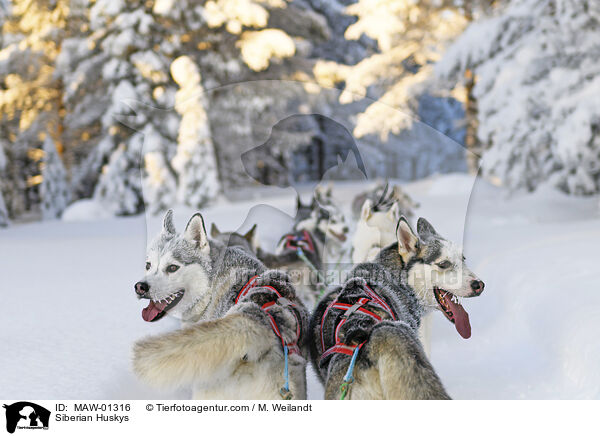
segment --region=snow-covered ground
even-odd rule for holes
[[[467,263],[487,284],[482,297],[464,301],[472,324],[472,338],[464,341],[440,313],[433,314],[432,361],[452,397],[459,399],[576,398],[600,398],[600,349],[596,335],[600,327],[600,294],[596,280],[600,257],[596,248],[600,241],[598,198],[580,199],[548,191],[510,197],[503,190],[463,175],[445,175],[406,185],[408,192],[422,205],[417,214],[427,217],[440,233],[453,240],[464,240]],[[4,308],[0,323],[0,340],[4,347],[0,357],[0,398],[91,399],[186,398],[187,392],[163,393],[138,383],[130,370],[130,348],[135,339],[178,327],[177,322],[168,318],[149,325],[140,318],[143,304],[134,297],[133,285],[142,275],[147,234],[156,231],[161,219],[140,217],[78,221],[94,209],[86,204],[68,214],[69,220],[17,225],[0,232],[0,291]],[[208,223],[215,221],[222,230],[246,228],[256,221],[263,244],[271,246],[289,224],[295,201],[291,190],[263,189],[248,192],[244,201],[218,204],[203,212]],[[364,184],[337,184],[333,193],[347,205]],[[313,375],[309,375],[309,397],[319,399],[322,393]],[[192,211],[176,211],[176,221],[182,228]]]

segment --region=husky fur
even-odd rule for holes
[[[398,204],[394,203],[388,211],[374,211],[372,201],[368,199],[364,202],[352,241],[352,261],[354,264],[373,261],[382,249],[396,241],[395,227],[400,217]]]
[[[298,218],[294,226],[294,231],[305,230],[309,231],[318,240],[321,247],[322,262],[326,268],[330,264],[337,262],[343,250],[343,246],[347,238],[349,231],[349,227],[346,222],[345,216],[341,210],[331,202],[322,204],[317,200],[317,196],[323,199],[327,199],[327,197],[320,194],[315,194],[312,201],[310,214],[307,216],[301,216],[297,213]],[[303,206],[299,202],[299,208]]]
[[[352,305],[360,298],[366,284],[391,307],[396,320],[377,307],[366,303],[369,310],[379,313],[384,319],[378,323],[361,312],[353,312],[341,327],[338,336],[342,343],[353,346],[365,342],[359,352],[347,398],[352,399],[449,399],[447,392],[428,359],[418,338],[418,331],[422,316],[435,308],[440,309],[464,337],[470,337],[470,327],[467,314],[455,297],[473,297],[481,294],[484,285],[466,266],[460,248],[441,237],[425,219],[419,218],[416,235],[403,216],[398,222],[395,242],[382,250],[374,261],[356,265],[345,283],[332,289],[318,304],[311,318],[311,354],[313,363],[324,386],[326,399],[340,399],[340,388],[351,358],[343,354],[333,354],[321,360],[322,353],[334,344],[335,330],[344,312],[327,312],[328,305],[336,299]],[[325,343],[321,344],[321,332]]]
[[[275,334],[269,322],[268,315],[260,308],[264,303],[276,299],[266,286],[274,286],[292,306],[277,303],[270,311],[286,343],[295,342],[298,328],[300,332],[297,342],[301,354],[289,354],[289,376],[290,390],[296,399],[306,399],[306,370],[308,313],[297,297],[288,277],[283,273],[266,269],[264,265],[242,248],[223,244],[208,239],[201,214],[196,214],[191,218],[183,234],[178,234],[173,226],[172,215],[170,210],[165,217],[163,229],[148,250],[146,267],[148,273],[136,286],[137,297],[150,299],[149,309],[145,309],[144,318],[150,321],[161,318],[166,312],[182,320],[185,327],[173,332],[146,338],[136,342],[133,348],[133,368],[138,377],[154,387],[174,389],[191,385],[194,399],[281,399],[279,391],[283,385],[284,355],[281,341]],[[243,286],[257,274],[257,286],[236,304],[235,300]]]
[[[260,248],[260,247],[256,230],[256,224],[247,232],[243,234],[231,231],[227,232],[221,232],[214,222],[211,226],[211,238],[216,241],[220,242],[226,246],[231,247],[238,247],[252,255],[256,255]]]
[[[310,204],[304,204],[298,195],[296,205],[296,217],[292,231],[281,238],[277,246],[274,255],[258,248],[257,256],[267,267],[280,269],[287,272],[291,277],[298,295],[307,307],[313,308],[323,287],[322,278],[327,274],[327,264],[333,257],[337,262],[338,249],[345,240],[349,229],[345,222],[345,216],[334,205],[331,199],[331,187],[324,189],[317,187]],[[287,247],[287,236],[302,236],[304,231],[308,232],[314,244],[314,252],[304,251],[305,255],[319,273],[318,274],[301,259],[297,255],[296,251]]]
[[[364,204],[367,199],[371,201],[373,212],[386,211],[390,209],[396,203],[400,214],[410,219],[413,215],[413,210],[420,205],[416,202],[406,193],[402,189],[399,185],[392,185],[391,190],[388,182],[379,181],[371,190],[357,195],[354,199],[351,207],[353,216],[357,219],[359,218]]]
[[[396,241],[395,227],[400,215],[398,203],[393,203],[389,210],[376,210],[371,200],[367,199],[364,203],[361,212],[352,241],[352,262],[356,264],[364,262],[370,262],[374,260],[382,249]],[[428,357],[431,355],[431,327],[432,323],[431,314],[427,314],[423,317],[419,330],[419,337]]]

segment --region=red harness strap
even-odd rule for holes
[[[359,312],[369,316],[374,319],[376,324],[382,321],[382,317],[362,306],[369,303],[379,307],[389,314],[394,321],[396,320],[394,313],[386,302],[382,299],[365,283],[364,289],[369,298],[363,297],[359,298],[357,302],[353,305],[339,302],[335,298],[328,306],[323,314],[320,325],[320,334],[323,353],[320,359],[321,361],[332,354],[343,354],[352,356],[356,348],[361,348],[365,342],[354,346],[343,343],[339,338],[339,332],[341,328],[348,320],[352,313]],[[325,343],[323,332],[323,324],[328,312],[332,309],[338,309],[345,312],[335,328],[335,344],[325,351]]]
[[[283,347],[287,346],[290,353],[300,354],[300,351],[297,342],[300,335],[300,322],[294,310],[290,310],[296,320],[296,341],[292,343],[286,344],[279,328],[273,316],[268,312],[277,304],[284,306],[289,306],[293,307],[296,306],[280,294],[280,293],[276,288],[270,285],[261,285],[259,289],[267,289],[272,293],[276,295],[277,299],[266,303],[261,306],[261,309],[268,317],[271,327],[276,335],[281,341]],[[255,275],[242,287],[235,300],[234,304],[238,304],[239,300],[249,294],[249,291],[257,287],[257,281],[259,276]]]
[[[299,237],[294,234],[288,234],[283,237],[286,241],[285,248],[295,251],[297,248],[301,248],[306,251],[314,253],[315,251],[314,243],[310,234],[307,230],[303,230],[302,237]]]

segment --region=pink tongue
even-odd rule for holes
[[[167,305],[167,303],[155,303],[151,300],[148,306],[142,310],[142,317],[145,321],[149,322],[155,319],[164,309]]]
[[[471,334],[471,328],[468,314],[465,310],[462,305],[453,302],[451,298],[450,294],[446,294],[445,301],[449,306],[454,316],[454,321],[455,327],[458,332],[462,337],[466,339],[470,338]]]

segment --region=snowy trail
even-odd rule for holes
[[[465,301],[473,329],[473,338],[464,341],[441,315],[435,312],[432,336],[432,362],[452,397],[462,399],[497,398],[600,398],[600,351],[595,333],[600,327],[600,293],[597,288],[600,234],[597,199],[576,199],[549,191],[506,199],[506,192],[478,181],[471,196],[471,179],[461,175],[450,175],[409,184],[406,190],[422,204],[417,214],[426,216],[444,236],[464,241],[468,265],[487,283],[483,296]],[[0,354],[1,398],[84,399],[187,398],[187,392],[163,393],[138,383],[130,369],[131,342],[141,337],[178,327],[169,317],[151,325],[141,320],[142,304],[133,297],[132,284],[142,276],[146,237],[146,220],[142,217],[81,222],[58,221],[21,225],[0,231],[0,291],[4,305],[0,333],[4,349]],[[253,204],[267,203],[273,206],[255,209],[243,228],[258,220],[262,242],[271,246],[288,224],[295,200],[287,193],[270,192],[267,197],[230,204],[222,203],[204,211],[208,225],[214,220],[223,231],[241,226]],[[350,183],[336,185],[335,194],[346,200],[365,185]],[[309,397],[321,398],[321,390],[313,375],[309,375]],[[192,211],[176,211],[176,222],[181,229]],[[151,235],[160,224],[160,219],[150,219],[147,224]]]

